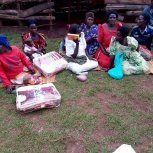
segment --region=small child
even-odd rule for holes
[[[34,46],[33,42],[31,38],[27,38],[24,42],[24,50],[25,54],[29,57],[32,62],[34,58],[39,57],[43,55],[43,53],[39,51],[40,50],[35,47]]]

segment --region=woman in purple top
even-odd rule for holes
[[[96,51],[98,47],[97,36],[98,36],[98,32],[97,25],[94,24],[94,13],[92,12],[87,12],[86,14],[85,23],[82,23],[80,27],[81,32],[84,32],[87,45],[86,52],[88,53],[86,54],[90,56],[88,57],[94,57]]]

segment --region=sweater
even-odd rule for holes
[[[20,49],[15,46],[11,46],[11,50],[8,52],[4,52],[0,54],[0,77],[3,83],[3,86],[6,87],[10,86],[11,84],[10,80],[13,79],[15,79],[17,75],[19,75],[22,71],[23,73],[23,69],[25,65],[28,68],[32,66],[31,62],[30,62],[22,51],[20,51]]]

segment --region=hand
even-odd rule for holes
[[[102,71],[103,69],[106,73],[107,72],[112,68],[102,68]]]
[[[96,40],[97,38],[97,36],[93,36],[92,40],[93,39]]]
[[[9,85],[11,86],[6,87],[6,92],[9,94],[11,94],[14,89],[15,91],[15,86]]]
[[[72,58],[76,58],[76,55],[72,54],[71,56]]]
[[[46,52],[47,51],[43,48],[39,48],[38,50],[37,48],[37,54],[39,52],[45,54]]]
[[[74,39],[73,41],[77,44],[79,44],[79,39]]]
[[[87,55],[87,56],[89,60],[93,60],[98,61],[93,57],[91,56],[93,55]]]
[[[94,37],[86,39],[87,44],[88,43],[91,43],[96,40],[97,37]]]
[[[46,54],[46,51],[43,47],[42,52],[44,54]]]
[[[30,69],[28,69],[31,74],[35,74],[35,71],[33,67],[32,66],[28,68]]]
[[[104,52],[105,55],[109,55],[110,53],[106,51],[107,52]]]

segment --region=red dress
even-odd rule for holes
[[[115,36],[117,32],[118,28],[119,28],[123,25],[119,22],[116,22],[115,25],[116,26],[112,29],[108,29],[107,25],[106,23],[102,24],[99,24],[98,27],[98,42],[103,45],[103,46],[105,49],[109,48],[109,46],[112,36]],[[95,56],[99,63],[99,64],[102,68],[106,68],[106,69],[110,67],[110,59],[109,55],[105,55],[101,50],[100,47],[99,47],[96,52],[96,55]]]
[[[36,49],[43,48],[47,45],[43,34],[42,33],[38,33],[38,39],[36,40],[32,40],[34,44],[34,47],[38,48]],[[22,41],[24,45],[24,40],[28,38],[32,38],[31,37],[30,33],[25,32],[23,33],[22,34]]]

